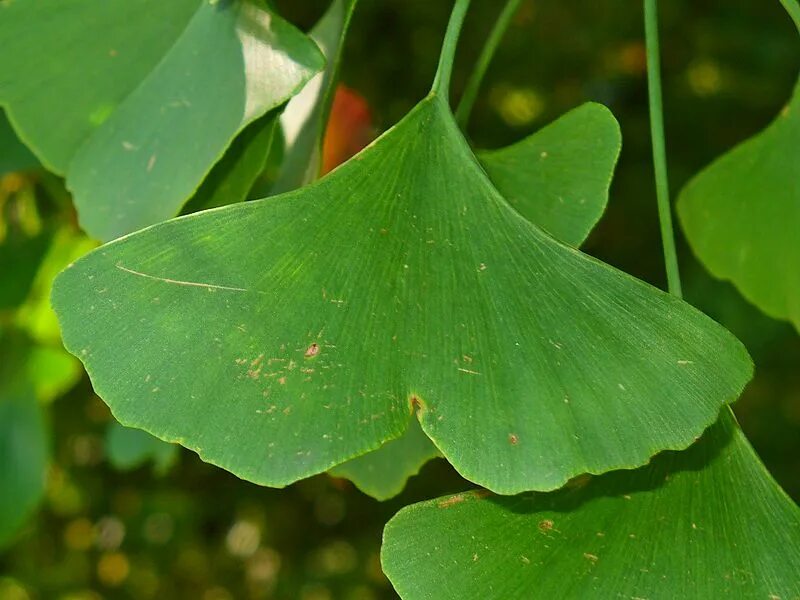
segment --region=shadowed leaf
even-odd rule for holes
[[[388,523],[381,557],[384,569],[403,600],[442,600],[470,598],[561,598],[565,599],[648,598],[794,598],[800,594],[800,511],[767,474],[728,411],[691,450],[661,454],[650,465],[633,472],[614,472],[558,492],[501,498],[476,491],[407,507]]]

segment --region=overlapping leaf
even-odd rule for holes
[[[520,214],[566,244],[580,246],[601,217],[607,203],[609,189],[621,144],[621,136],[618,124],[608,109],[599,104],[588,103],[564,115],[553,123],[516,144],[498,150],[478,152],[477,156],[498,190]]]
[[[475,491],[404,508],[386,527],[382,556],[383,568],[404,600],[484,598],[679,598],[703,600],[709,598],[796,598],[800,593],[800,511],[769,476],[728,412],[695,446],[685,452],[660,454],[651,465],[633,472],[615,472],[591,480],[588,484],[548,494],[533,494],[503,498]]]
[[[447,458],[465,477],[499,492],[557,488],[573,475],[641,465],[659,449],[687,447],[715,419],[721,406],[737,397],[752,371],[749,357],[734,337],[688,305],[557,242],[516,213],[499,194],[478,165],[441,97],[433,93],[371,147],[318,183],[291,194],[178,219],[111,243],[76,263],[57,279],[53,298],[67,347],[83,360],[97,390],[124,424],[141,427],[169,441],[179,442],[246,479],[275,487],[320,472],[403,435],[415,406],[423,429]]]
[[[478,153],[478,157],[498,191],[526,218],[550,232],[554,237],[570,245],[578,245],[583,242],[601,215],[607,203],[609,187],[621,144],[619,126],[610,111],[601,105],[588,103],[566,114],[553,123],[513,145],[499,150]],[[348,477],[358,488],[378,499],[386,499],[402,491],[406,480],[439,452],[427,436],[421,435],[418,427],[412,424],[406,434],[397,440],[390,441],[379,449],[345,463],[331,471],[332,475]]]
[[[746,298],[772,317],[789,320],[800,330],[800,236],[800,179],[797,172],[800,161],[800,83],[789,104],[768,128],[720,158],[694,178],[681,193],[678,204],[678,211],[683,228],[694,252],[714,276],[732,281]],[[784,4],[791,13],[800,29],[800,7],[795,0],[784,0]]]
[[[47,165],[59,172],[66,172],[84,227],[95,237],[109,239],[174,215],[195,190],[236,134],[251,122],[286,101],[322,67],[323,59],[314,44],[282,19],[252,0],[182,0],[166,3],[149,0],[94,2],[87,0],[48,0],[41,2],[10,2],[1,4],[0,37],[11,42],[0,59],[0,104],[5,104],[16,128]],[[52,111],[52,96],[59,97],[63,110]]]
[[[287,192],[307,184],[318,178],[322,162],[322,142],[336,86],[345,38],[358,0],[333,0],[329,8],[312,30],[309,35],[316,42],[327,59],[326,69],[310,80],[302,91],[291,99],[281,117],[281,122],[287,147],[279,177],[271,191],[275,193]]]

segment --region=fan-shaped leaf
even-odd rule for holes
[[[465,477],[502,493],[559,487],[573,475],[641,465],[659,449],[687,447],[715,419],[721,406],[736,397],[751,374],[751,363],[742,345],[725,330],[688,305],[557,242],[517,214],[496,191],[467,146],[442,98],[434,93],[368,149],[314,185],[280,197],[206,212],[162,224],[107,245],[76,263],[57,279],[53,297],[67,347],[84,361],[97,390],[124,424],[141,427],[167,440],[178,441],[246,479],[269,485],[283,485],[360,455],[402,435],[412,407],[419,406],[422,428]]]
[[[565,243],[576,245],[582,243],[601,215],[607,203],[609,188],[621,143],[619,127],[611,112],[603,106],[589,103],[569,112],[550,125],[507,148],[477,154],[497,188],[521,214]],[[427,437],[419,435],[419,428],[412,424],[404,436],[387,443],[379,449],[335,468],[331,474],[349,478],[363,491],[378,499],[386,499],[402,491],[406,480],[439,452]]]
[[[382,560],[385,571],[404,600],[484,598],[679,598],[704,600],[708,598],[796,598],[800,593],[800,512],[769,476],[728,412],[691,450],[658,455],[653,464],[633,472],[614,472],[554,493],[501,498],[476,491],[407,507],[390,521],[385,531]]]

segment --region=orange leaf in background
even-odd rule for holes
[[[366,101],[361,95],[341,83],[337,88],[331,110],[323,145],[323,155],[322,174],[327,173],[356,154],[370,143],[375,137],[372,122],[372,113]]]

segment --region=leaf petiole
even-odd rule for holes
[[[678,297],[682,297],[682,292],[672,219],[667,169],[661,82],[659,38],[658,29],[657,0],[644,0],[644,11],[650,119],[656,189],[662,241],[668,284],[668,291]]]
[[[448,25],[443,44],[436,74],[431,90],[431,95],[439,95],[444,101],[449,103],[449,91],[453,65],[459,36],[471,0],[456,0]]]

